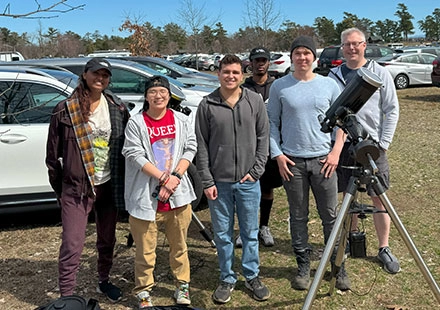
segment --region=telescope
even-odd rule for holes
[[[335,126],[343,127],[344,120],[347,115],[356,114],[374,93],[382,84],[381,78],[376,74],[364,67],[360,67],[357,71],[355,76],[349,83],[335,101],[326,112],[324,118],[320,120],[321,127],[321,131],[328,133],[332,132]]]

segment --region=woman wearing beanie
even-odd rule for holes
[[[185,114],[169,109],[168,106],[171,96],[169,81],[164,76],[153,76],[146,82],[144,107],[142,111],[130,118],[125,132],[126,139],[122,153],[126,157],[125,195],[131,233],[136,245],[135,270],[135,287],[133,291],[139,301],[139,309],[145,309],[152,306],[151,291],[154,285],[154,278],[153,273],[156,261],[156,251],[158,226],[164,226],[166,237],[170,247],[169,260],[171,269],[176,281],[176,289],[174,295],[177,304],[187,305],[191,303],[189,294],[190,268],[186,241],[188,228],[192,218],[191,203],[196,197],[190,180],[186,172],[196,153],[197,148],[196,137],[191,125],[191,119]]]
[[[337,216],[336,208],[338,203],[337,177],[335,172],[343,144],[343,131],[338,129],[337,140],[332,148],[330,134],[322,133],[319,119],[336,99],[340,93],[339,87],[334,80],[313,73],[312,65],[316,57],[315,43],[310,36],[300,36],[293,41],[291,48],[291,61],[294,66],[294,72],[273,82],[269,95],[268,112],[270,124],[270,149],[271,157],[276,159],[288,199],[290,214],[290,227],[293,249],[298,265],[298,272],[293,282],[294,289],[303,290],[308,289],[310,282],[310,256],[311,248],[308,242],[309,190],[312,190],[323,226],[324,244],[328,240]],[[336,288],[347,291],[350,287],[350,283],[343,264],[336,277]]]

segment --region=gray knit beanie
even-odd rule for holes
[[[298,36],[293,42],[291,46],[290,52],[290,56],[292,56],[292,52],[297,48],[300,47],[304,47],[310,50],[313,54],[315,59],[316,59],[316,47],[312,37],[308,36]]]

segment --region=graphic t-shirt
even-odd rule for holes
[[[101,94],[100,102],[97,108],[90,114],[88,123],[92,132],[92,148],[94,156],[94,166],[95,170],[94,177],[94,185],[100,185],[110,180],[109,143],[111,132],[111,127],[109,110],[106,98]]]
[[[168,109],[164,117],[158,120],[153,119],[145,112],[142,113],[147,127],[147,131],[149,136],[153,151],[155,160],[155,164],[158,169],[165,172],[170,173],[172,168],[175,137],[175,124],[174,115],[171,110]],[[158,200],[158,207],[157,211],[160,212],[170,211],[171,209],[169,202],[164,203]]]

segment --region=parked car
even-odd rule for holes
[[[219,82],[217,76],[211,74],[205,73],[200,72],[196,70],[190,70],[171,61],[156,57],[144,56],[130,56],[126,57],[119,57],[116,59],[121,59],[133,61],[143,64],[160,73],[166,75],[183,83],[191,86],[196,85],[208,86],[213,87],[219,87]]]
[[[171,61],[181,66],[184,66],[185,68],[184,63],[193,55],[187,54],[184,54],[180,55],[172,59]]]
[[[25,59],[21,53],[14,51],[1,51],[0,54],[0,61],[4,61],[8,62],[15,61],[23,60]]]
[[[433,68],[433,62],[436,57],[435,55],[426,53],[403,53],[392,56],[387,56],[377,60],[378,63],[386,68],[391,74],[397,89],[404,89],[411,85],[427,85],[432,84],[431,75]]]
[[[281,52],[279,53],[272,53],[271,56],[270,63],[268,71],[269,75],[276,77],[280,77],[285,75],[289,73],[291,70],[291,65],[290,52]]]
[[[321,53],[317,63],[317,66],[314,71],[319,74],[327,76],[331,68],[336,67],[340,65],[345,62],[340,44],[333,46],[325,47]],[[378,59],[388,55],[394,55],[394,50],[388,47],[374,44],[367,44],[365,51],[365,57],[368,59]]]
[[[219,68],[219,64],[221,60],[224,56],[223,54],[216,54],[214,58],[214,65],[217,70]]]
[[[212,72],[215,71],[215,56],[211,55],[207,55],[209,56],[202,56],[199,60],[199,69],[208,70]]]
[[[247,55],[239,58],[242,60],[242,69],[244,73],[251,74],[252,72],[252,64]]]
[[[29,66],[19,65],[18,66],[16,62],[12,62],[8,64],[0,63],[0,72],[13,72],[30,73],[43,76],[51,77],[56,79],[73,88],[75,88],[77,85],[79,77],[75,74],[70,71],[66,70],[61,70],[53,68],[40,68],[37,66],[27,65]]]
[[[134,113],[138,111],[143,107],[145,82],[150,76],[162,74],[140,63],[119,59],[107,58],[112,66],[112,73],[111,82],[108,88],[125,102],[130,102],[136,105]],[[189,86],[164,75],[170,82],[172,96],[177,100],[182,101],[181,105],[190,108],[193,112],[190,117],[195,118],[195,112],[199,104],[203,97],[213,91],[214,87],[194,86]],[[68,70],[78,75],[82,74],[84,66],[90,58],[83,57],[77,58],[54,58],[27,60],[18,62],[24,64],[32,64],[42,66],[53,67],[57,66]]]
[[[423,46],[421,47],[416,46],[412,47],[406,47],[400,48],[395,50],[396,53],[427,53],[437,55],[435,56],[440,56],[440,47]]]
[[[2,71],[0,75],[0,110],[2,114],[0,121],[0,161],[3,165],[0,180],[0,213],[4,214],[12,212],[37,210],[56,207],[56,199],[52,189],[49,184],[45,162],[45,148],[50,117],[54,107],[58,102],[67,98],[74,89],[55,78],[33,73],[13,72]]]
[[[34,211],[57,207],[56,198],[48,182],[47,169],[45,165],[45,149],[49,123],[53,109],[58,102],[65,99],[72,93],[74,88],[60,81],[56,77],[48,76],[48,71],[57,76],[64,76],[71,75],[71,80],[78,81],[78,76],[70,72],[59,70],[54,66],[49,69],[40,67],[36,65],[29,70],[30,65],[0,67],[0,109],[1,113],[0,122],[0,161],[2,165],[2,172],[0,180],[0,214]],[[112,84],[114,77],[121,90],[124,85],[132,89],[133,79],[139,79],[145,75],[134,76],[134,72],[125,72],[111,60],[113,66],[112,73]],[[188,172],[195,188],[201,193],[197,200],[193,202],[194,210],[201,198],[202,186],[196,168],[192,165]],[[178,98],[173,94],[173,107],[177,110],[183,110],[180,104],[185,97]],[[126,80],[122,81],[123,76]]]
[[[440,87],[440,56],[436,57],[438,58],[435,58],[432,64],[433,66],[432,70],[431,75],[432,84],[435,86]]]

